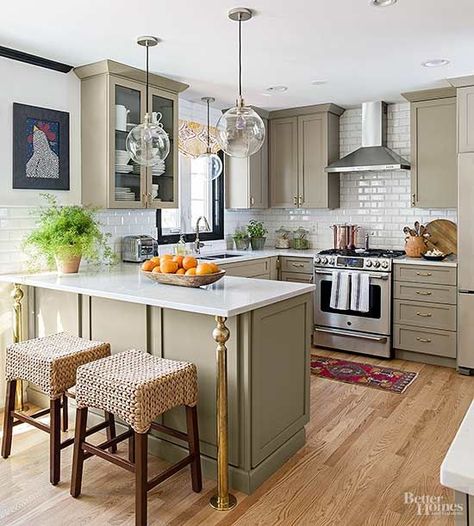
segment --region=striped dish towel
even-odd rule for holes
[[[370,304],[370,278],[369,274],[362,272],[351,273],[351,297],[350,310],[364,313],[369,312]]]
[[[330,304],[330,308],[337,310],[348,310],[350,306],[350,273],[348,272],[338,271],[336,270],[332,272],[332,280]]]

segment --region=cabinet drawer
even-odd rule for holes
[[[419,327],[423,327],[427,328],[431,327],[445,330],[456,331],[456,306],[401,300],[398,299],[394,301],[394,322],[400,324],[413,325]]]
[[[247,277],[260,277],[265,274],[269,279],[270,275],[270,261],[267,257],[267,259],[262,259],[243,262],[239,263],[225,264],[219,264],[226,272],[228,276]]]
[[[309,274],[313,274],[313,258],[288,257],[281,257],[281,268],[282,272],[293,272]]]
[[[432,329],[423,329],[400,325],[395,324],[393,333],[394,343],[394,348],[404,350],[439,356],[452,358],[456,358],[456,332],[451,332]]]
[[[441,265],[437,266],[433,265],[428,266],[408,264],[400,264],[394,263],[394,277],[395,281],[401,281],[431,284],[449,285],[456,286],[456,276],[457,272],[455,267],[449,267]]]
[[[312,274],[308,274],[297,272],[282,272],[281,275],[281,281],[295,282],[306,283],[312,283],[313,281],[313,276]]]
[[[445,285],[428,285],[405,282],[394,282],[394,296],[396,299],[407,300],[412,300],[426,302],[456,305],[456,287]]]

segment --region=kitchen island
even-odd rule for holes
[[[114,269],[61,276],[52,273],[36,274],[1,275],[0,281],[12,284],[17,310],[23,293],[25,338],[65,331],[91,339],[110,342],[114,353],[135,347],[167,359],[187,360],[197,364],[199,385],[199,422],[203,469],[205,477],[216,478],[218,443],[216,427],[223,433],[222,425],[216,426],[217,409],[216,388],[224,379],[216,376],[216,341],[218,366],[227,371],[228,383],[228,405],[224,408],[228,413],[228,450],[230,487],[250,494],[305,443],[304,425],[309,421],[309,358],[314,285],[234,277],[226,277],[215,284],[201,289],[194,289],[156,284],[140,274],[136,265],[123,265]],[[150,442],[158,456],[173,461],[182,458],[186,452],[177,439],[157,435]],[[185,429],[184,415],[178,409],[163,416],[164,424],[181,430]],[[29,400],[39,401],[39,395],[32,386],[28,391]]]

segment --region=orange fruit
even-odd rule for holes
[[[208,264],[211,268],[212,269],[212,273],[216,273],[220,271],[220,269],[216,263],[212,262],[208,263]]]
[[[213,269],[212,265],[209,263],[201,263],[197,266],[196,271],[196,275],[198,275],[198,276],[211,274],[214,272]]]
[[[157,265],[151,260],[146,260],[142,265],[142,270],[147,271],[149,272],[153,270],[153,268]]]
[[[150,261],[154,262],[156,266],[157,265],[160,265],[160,257],[158,256],[152,257]]]
[[[180,255],[175,255],[172,260],[176,262],[180,268],[182,267],[184,256]]]
[[[187,256],[183,258],[182,265],[185,270],[186,270],[197,267],[198,263],[196,259],[192,256]]]
[[[174,261],[168,258],[164,260],[162,260],[160,267],[162,273],[166,273],[173,274],[178,270],[178,264]]]
[[[164,254],[159,257],[162,259],[173,259],[174,256],[171,254]]]
[[[180,275],[184,275],[186,272],[184,268],[179,268],[176,272],[176,274]]]
[[[197,268],[193,267],[191,268],[190,268],[185,271],[185,275],[190,276],[195,276],[196,274],[196,269]]]
[[[154,273],[161,273],[161,269],[159,265],[158,265],[154,267],[152,271]]]

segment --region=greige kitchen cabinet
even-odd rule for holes
[[[280,280],[285,281],[305,283],[313,283],[313,259],[304,257],[280,256]]]
[[[474,86],[470,86],[457,89],[458,121],[458,153],[467,153],[474,152]]]
[[[326,104],[299,108],[270,112],[270,206],[274,208],[337,208],[339,204],[339,175],[325,173],[325,166],[339,158],[339,117],[344,110],[332,104]]]
[[[145,72],[110,60],[105,60],[100,62],[75,68],[75,73],[81,80],[82,202],[102,208],[176,208],[178,204],[178,94],[187,88],[185,84],[151,74],[148,103],[150,111],[161,115],[161,122],[170,139],[171,151],[165,161],[165,172],[159,176],[153,173],[151,167],[134,165],[130,160],[121,161],[122,166],[116,166],[116,151],[125,152],[127,135],[134,126],[143,122],[146,105]],[[116,105],[126,113],[126,119],[119,122],[116,118]]]
[[[441,365],[448,365],[455,366],[457,342],[457,321],[456,268],[441,264],[437,265],[406,264],[394,262],[393,336],[394,348],[405,353],[398,357],[405,359],[432,356],[431,362]],[[436,358],[449,361],[436,362]]]
[[[277,257],[269,257],[267,258],[262,258],[237,262],[227,263],[228,262],[219,263],[220,267],[225,270],[228,276],[232,276],[252,278],[263,279],[271,279],[275,280],[278,279],[277,264]]]
[[[444,90],[440,93],[436,90],[430,90],[423,93],[425,97],[431,97],[427,100],[414,100],[417,94],[403,94],[411,101],[411,180],[412,206],[422,208],[457,208],[457,183],[456,96],[433,98],[440,95],[450,94],[453,92]]]
[[[298,122],[296,117],[289,117],[271,120],[269,129],[270,137],[270,157],[269,161],[270,173],[270,206],[273,208],[298,208]]]
[[[264,209],[268,208],[268,122],[266,118],[262,117],[267,131],[264,143],[261,149],[249,158],[241,158],[231,157],[226,155],[224,160],[225,186],[225,196],[226,208],[235,209]]]

